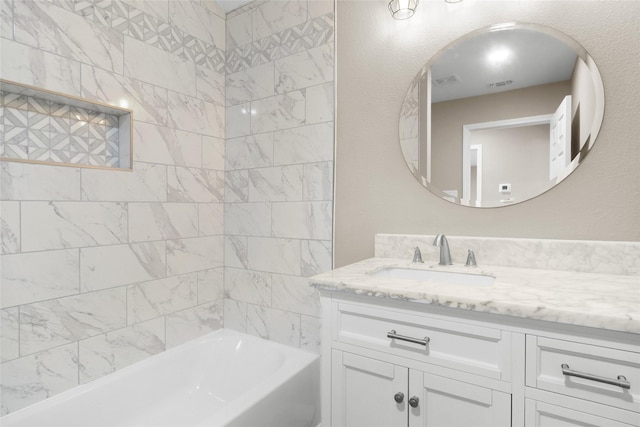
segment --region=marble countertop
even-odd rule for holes
[[[322,290],[346,292],[379,297],[405,300],[476,311],[571,324],[640,334],[640,277],[494,266],[483,266],[468,268],[462,265],[440,266],[435,263],[414,264],[407,260],[388,258],[371,258],[309,278],[311,285]],[[401,267],[489,275],[497,278],[490,286],[463,285],[439,282],[434,280],[425,281],[379,277],[375,277],[370,274],[385,267]]]

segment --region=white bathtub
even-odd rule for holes
[[[235,426],[256,427],[292,427],[315,426],[319,424],[319,359],[316,355],[233,331],[223,329],[177,347],[92,382],[70,390],[1,418],[1,427],[192,427]]]

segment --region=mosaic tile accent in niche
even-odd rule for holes
[[[0,155],[7,158],[110,167],[119,167],[119,120],[117,116],[84,108],[62,104],[40,98],[4,91],[0,91],[0,136],[1,144]]]

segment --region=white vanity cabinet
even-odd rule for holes
[[[640,353],[631,349],[612,348],[614,344],[606,346],[601,343],[580,342],[570,336],[547,337],[529,333],[526,338],[526,427],[566,426],[580,426],[627,427],[640,425]]]
[[[511,332],[437,315],[430,315],[400,308],[384,307],[337,299],[323,298],[323,306],[331,321],[323,323],[331,328],[325,334],[325,369],[331,372],[324,374],[325,402],[323,410],[323,426],[344,427],[420,427],[469,427],[507,427],[511,425],[512,406],[511,399],[511,375],[514,346]],[[524,361],[523,347],[516,357]]]
[[[323,427],[508,427],[623,427],[640,426],[640,345],[636,334],[604,333],[599,330],[478,313],[392,299],[322,291],[323,325]]]

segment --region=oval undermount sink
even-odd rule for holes
[[[434,281],[461,285],[488,286],[494,282],[495,278],[487,275],[450,272],[434,270],[427,270],[407,268],[397,267],[387,267],[370,274],[375,277],[415,280],[420,281]]]

